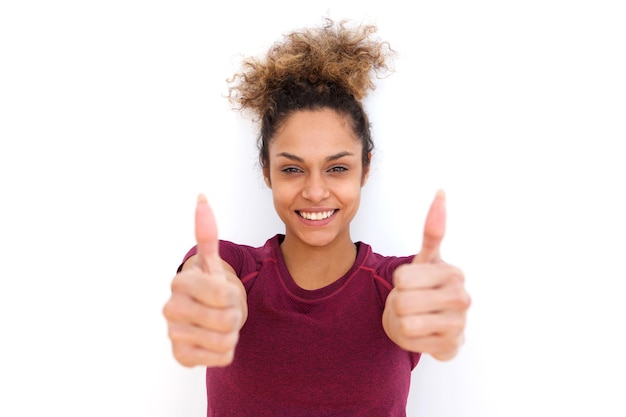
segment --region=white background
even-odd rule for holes
[[[398,51],[395,74],[381,81],[365,103],[372,120],[377,148],[372,172],[353,231],[354,239],[366,241],[382,254],[411,254],[419,250],[424,215],[438,187],[447,191],[449,225],[443,251],[446,260],[463,268],[472,300],[465,347],[454,361],[441,363],[425,357],[414,373],[408,416],[490,417],[580,415],[625,416],[625,265],[626,16],[621,1],[380,1],[318,2],[83,1],[3,1],[0,6],[0,416],[203,416],[205,407],[203,369],[183,369],[172,358],[161,309],[169,294],[169,283],[184,253],[193,243],[193,210],[197,193],[205,192],[216,210],[221,237],[256,246],[281,229],[257,166],[254,127],[227,104],[225,79],[236,70],[239,54],[258,54],[290,29],[320,23],[323,16],[377,23],[380,35]]]

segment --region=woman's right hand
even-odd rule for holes
[[[205,197],[200,194],[196,207],[195,230],[197,245],[197,253],[186,261],[181,272],[174,277],[171,286],[171,296],[163,308],[163,313],[166,319],[174,356],[181,365],[191,367],[199,365],[208,367],[227,366],[233,361],[235,348],[239,337],[239,332],[247,317],[247,305],[245,289],[231,267],[220,258],[216,223],[211,209]]]

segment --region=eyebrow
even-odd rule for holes
[[[302,163],[305,163],[304,159],[296,155],[286,152],[282,152],[275,155],[278,157],[284,157],[288,159]],[[345,151],[332,155],[328,156],[325,160],[327,162],[333,161],[342,158],[346,156],[353,156],[354,154],[350,152],[346,151]]]

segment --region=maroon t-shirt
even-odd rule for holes
[[[248,416],[323,417],[327,416],[366,417],[405,416],[411,372],[419,361],[420,354],[407,352],[390,340],[383,329],[381,320],[386,298],[392,287],[392,273],[397,266],[411,261],[412,257],[388,257],[373,253],[371,247],[364,243],[357,243],[358,253],[353,267],[342,277],[328,286],[315,290],[306,290],[298,286],[288,272],[280,248],[284,235],[276,235],[259,248],[220,241],[220,256],[233,267],[246,289],[249,315],[241,331],[233,363],[225,368],[206,368],[207,416],[231,417]],[[195,253],[195,246],[186,254],[184,261]]]

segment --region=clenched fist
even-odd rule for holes
[[[422,249],[412,262],[398,267],[394,273],[394,288],[388,296],[383,316],[383,327],[390,338],[403,349],[414,352],[427,353],[439,360],[448,360],[455,356],[464,338],[463,334],[466,320],[466,313],[470,305],[470,298],[464,287],[464,275],[461,270],[442,261],[439,254],[440,245],[445,233],[446,218],[444,193],[440,191],[433,201],[425,223]]]
[[[186,261],[182,271],[175,276],[171,285],[171,296],[163,308],[163,313],[166,318],[174,356],[179,363],[188,367],[200,365],[209,367],[229,365],[232,361],[240,330],[247,317],[247,306],[245,289],[231,267],[219,258],[219,247],[216,223],[210,207],[204,196],[200,195],[197,202],[195,218],[195,234],[197,245],[197,253]]]

